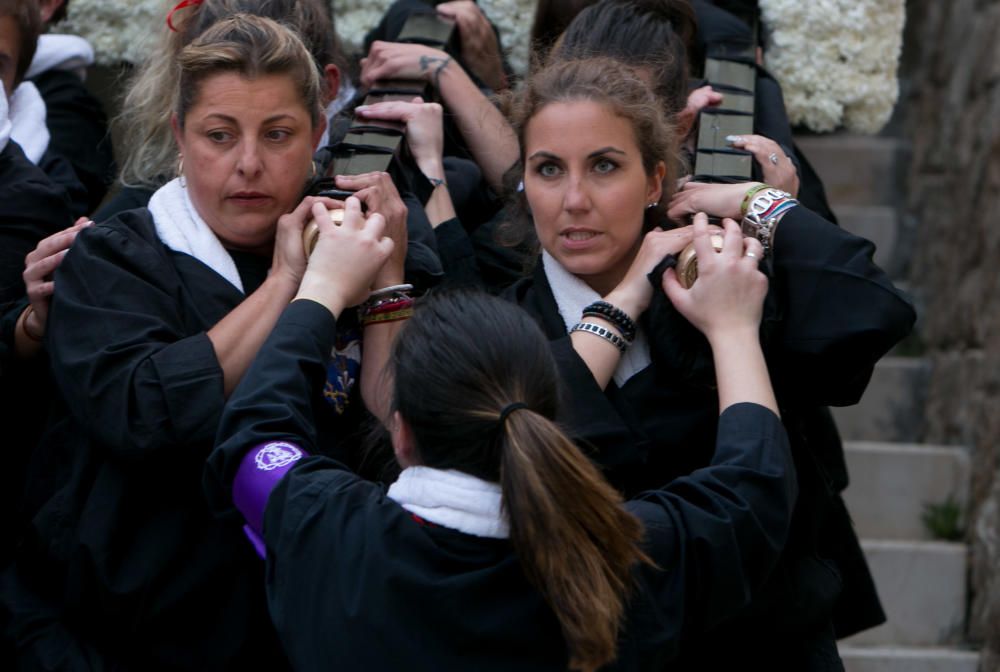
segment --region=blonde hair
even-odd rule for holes
[[[163,29],[147,60],[131,79],[121,105],[121,113],[113,122],[119,136],[128,139],[128,145],[119,180],[128,187],[158,187],[174,173],[177,153],[170,127],[170,117],[177,110],[178,58],[180,52],[219,20],[241,14],[268,17],[293,30],[307,46],[318,76],[328,64],[335,64],[344,72],[348,67],[335,31],[332,17],[324,0],[207,0],[201,4],[177,13],[172,20],[178,31]],[[325,79],[320,77],[320,91],[326,96]],[[167,0],[163,17],[176,1]]]
[[[183,127],[187,113],[197,100],[203,80],[213,75],[227,72],[236,73],[248,79],[271,75],[286,75],[299,84],[303,104],[310,114],[314,127],[318,122],[321,114],[319,77],[308,52],[295,33],[270,19],[246,14],[237,14],[215,24],[189,45],[182,50],[177,59],[178,77],[173,99],[179,124]]]

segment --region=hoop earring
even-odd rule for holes
[[[651,202],[646,205],[646,210],[649,210],[653,208],[657,205],[657,202]]]
[[[186,188],[186,180],[183,173],[183,155],[178,153],[178,162],[176,171],[179,182],[180,188]]]
[[[315,179],[316,178],[318,173],[318,169],[317,164],[315,160],[311,160],[311,179]]]

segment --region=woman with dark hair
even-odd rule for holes
[[[299,296],[288,308],[226,408],[216,450],[211,457],[205,486],[227,512],[240,512],[251,529],[263,534],[270,611],[295,670],[587,670],[661,670],[685,636],[711,626],[752,593],[768,572],[784,540],[796,487],[757,333],[766,281],[757,268],[760,242],[744,238],[729,221],[721,253],[713,256],[707,223],[700,217],[693,238],[706,257],[698,285],[685,291],[669,273],[670,300],[710,339],[717,368],[719,422],[716,455],[709,467],[625,502],[556,424],[561,378],[544,336],[528,314],[499,299],[472,293],[437,294],[418,306],[395,344],[389,370],[393,388],[392,443],[403,474],[388,490],[358,478],[340,463],[311,454],[323,446],[314,429],[311,395],[322,376],[322,359],[344,308],[365,296],[366,288],[343,277],[345,264],[309,263]],[[326,226],[331,245],[362,232],[356,210],[341,228]]]
[[[788,194],[757,183],[688,188],[671,202],[674,137],[660,102],[631,68],[606,59],[556,62],[529,79],[511,113],[520,140],[523,189],[519,198],[522,233],[539,244],[541,256],[532,276],[513,287],[508,296],[534,316],[547,335],[569,394],[563,419],[570,435],[588,449],[612,484],[628,496],[705,467],[715,444],[717,407],[709,346],[669,299],[662,281],[664,267],[677,261],[692,238],[690,226],[661,231],[668,214],[676,221],[700,212],[743,221],[744,231],[763,242],[762,266],[772,279],[760,334],[805,494],[798,506],[791,541],[768,585],[754,593],[711,633],[687,643],[679,669],[727,669],[749,662],[772,669],[831,670],[839,667],[830,619],[847,565],[829,559],[852,561],[861,557],[846,514],[824,466],[805,439],[804,424],[817,405],[857,403],[876,361],[910,330],[915,316],[910,305],[871,261],[872,244],[843,231],[800,206]]]
[[[180,51],[170,107],[179,176],[154,192],[147,209],[131,210],[80,232],[59,268],[45,338],[58,391],[42,443],[33,459],[25,508],[30,518],[14,571],[3,575],[1,621],[25,665],[41,669],[68,661],[97,668],[221,670],[285,665],[259,593],[263,570],[240,532],[212,518],[201,487],[201,475],[224,405],[279,316],[299,290],[306,263],[302,231],[311,219],[329,220],[338,201],[301,197],[313,170],[313,149],[325,126],[319,75],[311,56],[294,32],[270,19],[238,13],[215,24]],[[342,320],[336,346],[325,353],[322,430],[335,430],[339,440],[326,446],[340,459],[355,463],[352,436],[372,414],[384,417],[381,371],[409,299],[389,289],[395,311],[350,323]],[[346,272],[362,274],[364,287],[397,287],[402,281],[406,234],[402,221],[369,212],[394,237],[396,251],[372,273],[358,252]]]

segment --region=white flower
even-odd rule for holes
[[[829,131],[841,126],[860,132],[876,133],[889,118],[898,95],[896,73],[901,47],[905,0],[760,0],[763,22],[767,29],[767,66],[782,85],[790,120],[818,131]],[[164,19],[177,0],[74,0],[69,6],[69,16],[55,31],[82,35],[94,46],[98,64],[141,61],[157,32],[167,30]],[[535,0],[479,0],[484,12],[498,26],[509,61],[517,72],[524,73],[528,64],[530,24],[534,16]],[[331,0],[338,32],[348,50],[359,51],[365,36],[378,22],[392,0]]]
[[[897,67],[901,48],[905,0],[760,0],[762,19],[768,30],[766,65],[782,85],[789,117],[793,124],[802,124],[817,132],[831,131],[841,126],[856,132],[877,133],[888,120],[898,97]]]

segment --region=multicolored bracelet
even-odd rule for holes
[[[412,316],[414,300],[407,293],[412,289],[412,285],[405,284],[387,287],[373,292],[365,303],[359,307],[359,320],[363,327],[375,324],[384,324],[407,319]]]
[[[742,217],[746,215],[751,201],[756,194],[766,189],[770,189],[773,188],[766,184],[756,184],[756,185],[748,189],[745,194],[740,207]]]
[[[622,354],[626,351],[628,344],[625,340],[610,330],[591,322],[579,322],[571,328],[569,333],[580,332],[586,332],[597,336],[607,341],[616,347]]]
[[[637,329],[635,321],[624,311],[610,303],[602,300],[594,302],[583,309],[582,317],[597,317],[605,320],[615,326],[627,342],[631,343],[635,339]]]
[[[774,233],[781,218],[790,210],[798,205],[798,201],[788,193],[775,188],[768,187],[757,192],[750,201],[744,213],[742,227],[744,235],[756,238],[762,245],[764,257],[769,256],[773,246]]]

